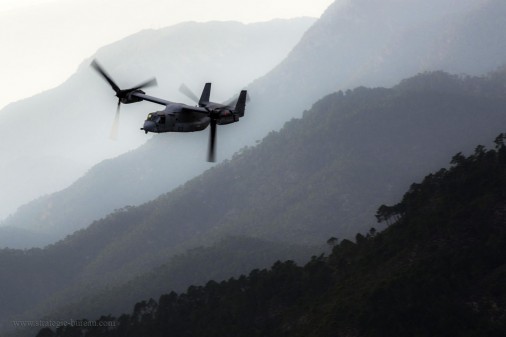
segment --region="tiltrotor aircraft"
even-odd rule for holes
[[[211,83],[206,83],[199,100],[185,85],[180,86],[180,91],[196,102],[198,106],[191,106],[181,103],[176,103],[148,95],[140,89],[156,85],[156,79],[148,80],[137,86],[129,89],[120,89],[118,86],[99,64],[95,59],[91,65],[109,84],[116,93],[116,97],[118,97],[118,103],[115,118],[111,132],[111,138],[116,138],[121,103],[126,104],[147,101],[165,106],[164,110],[149,113],[141,129],[146,133],[151,132],[155,133],[172,132],[188,132],[201,131],[205,129],[210,125],[210,133],[208,155],[208,161],[215,162],[216,134],[216,126],[230,124],[239,121],[240,118],[244,116],[247,96],[247,90],[241,91],[237,100],[235,106],[215,103],[210,101]]]

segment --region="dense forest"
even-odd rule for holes
[[[210,281],[204,286],[191,286],[182,294],[171,293],[163,295],[156,301],[152,299],[136,303],[132,313],[118,317],[104,316],[101,321],[116,322],[114,327],[60,327],[55,332],[47,328],[41,330],[37,337],[164,336],[431,336],[504,336],[506,332],[506,245],[506,134],[496,137],[494,150],[479,146],[467,157],[459,153],[452,158],[451,167],[426,176],[421,183],[413,184],[398,204],[378,207],[377,220],[390,224],[386,230],[379,232],[372,228],[365,234],[357,234],[354,241],[333,238],[328,241],[335,246],[330,255],[315,256],[302,267],[291,261],[277,262],[269,269],[253,270],[247,275],[221,282]]]
[[[100,316],[100,294],[107,293],[107,300],[113,305],[108,313],[125,312],[134,302],[144,298],[160,296],[161,292],[143,293],[144,285],[128,288],[132,297],[124,298],[118,290],[128,282],[170,262],[173,256],[199,246],[213,246],[227,236],[246,237],[283,243],[321,245],[330,237],[349,239],[373,226],[381,231],[387,223],[375,224],[374,216],[378,205],[395,203],[412,182],[422,179],[425,174],[445,165],[450,157],[457,152],[472,150],[476,144],[490,144],[493,136],[501,132],[506,122],[504,89],[506,81],[506,72],[499,71],[483,77],[462,77],[439,72],[422,74],[403,81],[393,88],[359,88],[330,95],[320,100],[299,119],[289,121],[281,131],[271,133],[257,146],[244,149],[230,160],[218,165],[172,192],[138,207],[125,207],[59,242],[43,249],[18,250],[0,249],[0,287],[4,290],[0,304],[0,316],[5,324],[20,317],[96,317]],[[272,255],[270,262],[265,256],[263,268],[288,255]],[[236,270],[226,271],[231,264],[224,264],[221,277],[235,276]],[[188,278],[186,284],[180,283],[176,291],[202,280]],[[164,147],[168,142],[160,141],[159,147],[152,143],[153,149]],[[232,249],[228,252],[239,259],[243,256]],[[120,170],[127,170],[132,167],[127,160]],[[166,286],[162,291],[170,291],[171,284]],[[68,298],[75,303],[69,308]],[[73,316],[60,315],[71,311]],[[126,305],[120,312],[119,303]]]
[[[157,297],[161,294],[173,291],[184,291],[189,285],[204,284],[210,279],[220,281],[246,273],[255,268],[264,268],[271,265],[273,261],[291,259],[301,263],[306,262],[312,254],[320,253],[329,249],[322,246],[315,247],[303,246],[243,237],[228,237],[209,247],[197,247],[175,256],[166,263],[121,285],[109,286],[102,290],[90,289],[73,301],[68,301],[72,296],[72,292],[64,292],[46,303],[38,310],[46,312],[45,319],[51,319],[55,317],[98,317],[99,313],[107,312],[113,314],[121,314],[134,303],[144,298]]]
[[[497,190],[482,198],[473,194],[490,187],[479,176],[477,189],[451,200],[449,194],[459,184],[455,171],[473,180],[472,165],[501,157],[503,137],[498,137],[493,156],[481,146],[470,156],[475,144],[489,145],[506,123],[506,68],[483,76],[505,62],[506,48],[504,41],[506,4],[505,0],[412,0],[399,5],[399,0],[354,0],[341,7],[337,0],[307,32],[290,54],[270,73],[247,86],[252,98],[244,120],[232,126],[220,128],[219,155],[231,158],[188,181],[204,168],[206,133],[158,135],[139,148],[113,159],[101,162],[69,188],[33,201],[3,223],[8,245],[21,233],[17,227],[57,233],[53,240],[69,232],[73,234],[42,249],[0,249],[0,336],[18,319],[64,319],[84,317],[124,322],[108,329],[59,328],[57,335],[155,335],[168,331],[185,335],[288,335],[292,336],[445,335],[498,335],[504,332],[504,296],[497,285],[503,283],[499,244],[504,236],[500,229],[501,207]],[[112,102],[109,93],[94,85],[82,85],[77,73],[66,86],[10,108],[34,104],[58,117],[58,124],[88,118],[77,131],[64,128],[77,142],[61,142],[62,134],[53,134],[58,154],[79,155],[83,150],[100,153],[107,123],[95,123],[104,119],[102,102]],[[218,76],[232,64],[197,68],[191,57],[181,56],[184,66],[172,62],[173,51],[148,47],[153,38],[140,44],[130,42],[153,34],[148,30],[115,46],[139,49],[129,54],[123,48],[99,51],[98,58],[125,70],[131,65],[113,60],[134,60],[135,68],[155,74],[171,74],[189,66],[193,72],[212,68]],[[335,250],[328,256],[316,256],[307,264],[281,262],[266,270],[276,260],[298,259],[310,245],[320,245],[328,240]],[[23,180],[34,188],[38,173],[47,176],[43,165],[28,165],[24,158],[19,173],[30,171]],[[96,97],[93,101],[80,94],[76,110],[63,111],[57,96],[71,97],[74,90]],[[457,152],[450,170],[437,172],[421,184],[412,186],[402,203],[396,204],[411,184],[448,163],[448,159]],[[236,63],[260,56],[237,44],[241,52],[233,54]],[[27,122],[40,132],[44,114],[36,114]],[[481,77],[428,72],[394,83],[413,74],[436,69]],[[130,137],[143,136],[136,121],[124,130],[132,131]],[[80,67],[84,79],[91,75],[88,60]],[[60,159],[55,158],[63,172],[77,173]],[[251,38],[234,29],[241,43],[251,44]],[[17,155],[14,144],[23,148],[23,142],[11,142],[6,150]],[[206,33],[223,40],[224,35],[207,29]],[[14,331],[15,337],[25,337],[26,331]],[[472,236],[479,219],[480,235]],[[16,193],[29,196],[16,184]],[[8,194],[9,203],[21,195]],[[221,84],[213,94],[219,100]],[[51,336],[55,333],[45,329],[41,334]],[[487,206],[496,212],[488,218]],[[133,313],[124,316],[140,300]],[[208,49],[197,57],[210,55]],[[45,153],[40,145],[36,155]],[[216,50],[222,61],[223,50]],[[138,57],[149,48],[149,55]]]

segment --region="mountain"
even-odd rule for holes
[[[5,243],[3,246],[20,247],[24,247],[26,244],[26,242],[31,242],[35,246],[44,246],[53,239],[52,237],[43,233],[21,228],[15,227],[6,226],[0,228],[0,233],[1,241]]]
[[[177,91],[179,86],[183,82],[196,91],[200,91],[205,82],[213,81],[213,100],[225,100],[236,94],[248,83],[267,72],[279,63],[297,42],[302,34],[316,20],[309,18],[288,20],[276,20],[262,23],[244,24],[233,22],[184,23],[161,29],[143,31],[103,48],[80,65],[75,74],[57,88],[9,105],[0,111],[0,129],[5,141],[0,143],[2,158],[0,165],[0,220],[15,211],[17,207],[45,194],[60,190],[68,186],[98,162],[135,148],[142,144],[149,138],[139,130],[146,115],[155,107],[146,103],[139,106],[125,106],[122,110],[119,141],[114,142],[107,139],[113,121],[116,103],[113,91],[89,66],[92,58],[96,58],[102,63],[121,86],[131,87],[151,76],[157,76],[159,85],[149,93],[177,101],[189,101]],[[206,166],[199,161],[201,172]],[[38,226],[31,224],[31,230],[36,230]],[[179,154],[180,159],[185,158],[185,154]]]
[[[501,1],[486,0],[445,1],[429,1],[411,0],[400,3],[396,0],[376,1],[353,0],[345,4],[336,1],[304,35],[302,39],[284,60],[268,74],[247,87],[252,98],[247,107],[246,116],[239,123],[220,128],[218,132],[218,158],[229,158],[241,148],[253,145],[272,130],[276,130],[293,117],[300,117],[305,108],[326,94],[360,85],[375,86],[391,86],[406,77],[428,70],[451,70],[456,73],[482,74],[494,70],[506,61],[506,48],[501,41],[505,41],[502,16],[506,15],[506,5]],[[138,205],[176,187],[210,167],[204,161],[208,134],[204,132],[190,135],[157,135],[147,147],[95,167],[77,183],[61,193],[45,197],[23,207],[3,224],[33,230],[37,228],[56,240],[125,205]],[[148,65],[160,63],[153,54]],[[26,241],[25,247],[34,244]],[[124,74],[126,70],[117,72]]]
[[[272,132],[256,147],[246,149],[175,190],[140,206],[123,208],[58,242],[43,249],[17,250],[5,249],[0,252],[0,286],[5,292],[0,311],[3,317],[27,317],[19,313],[56,298],[73,298],[77,301],[91,291],[100,292],[112,285],[123,284],[164,264],[173,256],[195,247],[212,245],[228,235],[295,244],[319,245],[332,236],[342,239],[353,237],[357,231],[365,231],[374,225],[375,210],[382,203],[392,203],[399,199],[412,181],[421,179],[425,173],[444,165],[449,157],[458,152],[470,151],[477,143],[485,143],[506,125],[504,88],[506,84],[506,70],[483,77],[461,77],[440,72],[422,74],[403,81],[393,88],[358,88],[352,91],[334,93],[317,102],[302,118],[292,120],[279,132]]]
[[[253,97],[269,97],[265,100],[252,100],[249,108],[256,112],[248,122],[256,127],[251,130],[240,130],[243,137],[255,140],[257,130],[277,129],[292,117],[300,117],[301,113],[322,96],[341,90],[346,90],[359,86],[378,87],[389,87],[414,74],[430,71],[443,71],[459,74],[481,75],[493,71],[506,63],[506,52],[504,22],[501,18],[506,14],[506,4],[499,0],[447,0],[437,1],[409,0],[401,2],[397,0],[352,0],[344,2],[335,1],[307,32],[283,62],[265,76],[255,81],[248,87]],[[261,112],[276,111],[267,117]]]
[[[54,331],[49,328],[41,329],[37,337],[96,336],[304,336],[502,336],[506,334],[505,313],[506,251],[504,243],[506,239],[506,180],[503,172],[506,167],[506,134],[501,134],[496,140],[496,150],[487,150],[480,145],[469,158],[457,153],[452,160],[452,166],[425,177],[421,183],[413,184],[400,203],[393,206],[382,206],[378,211],[378,220],[391,219],[391,225],[380,234],[372,228],[367,235],[357,234],[355,242],[344,240],[337,244],[329,256],[315,257],[301,268],[292,261],[274,263],[271,269],[253,270],[249,274],[220,283],[211,280],[204,286],[193,286],[180,295],[173,292],[161,296],[158,301],[151,299],[136,303],[131,314],[116,317],[103,315],[94,327],[63,326]]]
[[[291,121],[291,128],[300,129],[299,134],[288,135],[296,131],[289,131],[283,142],[272,135],[266,138],[279,145],[275,151],[285,154],[264,168],[258,164],[275,160],[267,153],[249,160],[247,164],[219,176],[209,176],[198,186],[204,186],[206,180],[237,184],[237,179],[249,181],[242,193],[259,193],[251,199],[260,199],[263,192],[259,190],[257,180],[278,179],[264,184],[272,186],[284,184],[275,194],[281,199],[274,198],[270,204],[254,213],[256,217],[262,216],[261,223],[272,223],[271,215],[281,223],[287,222],[272,210],[293,208],[290,204],[280,204],[283,194],[298,188],[299,210],[290,215],[298,223],[307,218],[303,207],[314,207],[304,199],[306,194],[316,193],[319,189],[310,189],[306,182],[319,186],[325,183],[324,177],[346,169],[363,171],[345,172],[346,179],[335,176],[350,190],[348,195],[337,190],[331,192],[343,208],[327,220],[330,227],[338,216],[348,229],[339,231],[341,235],[352,235],[357,229],[353,226],[363,226],[372,212],[373,205],[368,213],[352,214],[356,207],[350,204],[363,197],[360,190],[351,188],[352,184],[364,185],[363,179],[371,180],[371,184],[384,184],[377,189],[383,190],[385,185],[398,186],[399,181],[405,184],[427,171],[441,165],[447,156],[478,142],[484,142],[492,134],[502,131],[503,117],[501,107],[503,94],[494,86],[503,86],[503,73],[499,72],[486,78],[459,78],[440,73],[421,75],[403,83],[389,91],[385,89],[356,89],[351,96],[337,93],[315,105],[314,110],[322,113],[325,109],[333,121],[322,123],[320,117],[310,117],[305,121]],[[104,216],[112,209],[120,209],[125,205],[135,205],[175,187],[173,178],[189,173],[197,174],[199,170],[179,161],[167,161],[160,153],[173,146],[199,143],[192,135],[170,135],[153,138],[139,149],[97,165],[85,176],[64,191],[39,199],[21,208],[19,212],[4,221],[7,226],[29,229],[28,224],[36,223],[46,233],[55,233],[48,238],[55,240],[87,225],[96,217]],[[374,172],[385,165],[383,155],[399,166],[386,167],[382,177],[377,180],[367,176],[367,170]],[[323,240],[331,232],[314,230],[302,235],[312,243]],[[220,197],[237,201],[243,198],[238,191],[230,190]],[[479,104],[488,105],[487,119],[477,113]],[[414,85],[413,91],[425,97],[425,102],[417,102],[423,98],[407,97],[415,94],[403,88]],[[209,198],[222,189],[222,186],[209,186],[207,193]],[[423,164],[409,151],[418,148],[425,159]],[[346,111],[350,105],[363,113],[347,117]],[[225,217],[230,221],[242,223],[235,211]],[[438,150],[430,148],[435,136],[444,146],[438,145]],[[403,159],[412,169],[401,169]],[[314,162],[314,171],[307,169],[308,162]],[[392,193],[401,193],[402,187],[392,188]],[[383,100],[391,100],[392,107],[386,106]],[[403,114],[403,109],[409,109],[413,115]],[[457,111],[467,111],[460,117],[456,117]],[[271,173],[277,166],[280,176]],[[394,93],[402,94],[396,102]],[[449,90],[453,96],[443,97]],[[495,103],[490,103],[490,96],[494,96]],[[303,128],[313,131],[307,135]],[[413,134],[419,135],[417,139],[411,139]],[[328,204],[329,211],[336,206]],[[401,135],[412,140],[406,142]],[[360,152],[349,153],[354,148]],[[238,204],[230,209],[241,208]],[[202,146],[202,157],[206,150]],[[188,199],[187,204],[196,203]],[[212,222],[209,218],[202,223]],[[282,239],[278,232],[275,237]],[[476,100],[471,105],[468,100]],[[335,110],[344,112],[335,114]],[[405,127],[412,133],[406,133]],[[247,220],[249,216],[241,214]]]
[[[228,237],[211,246],[194,248],[182,254],[174,256],[169,262],[118,286],[110,286],[99,292],[92,290],[83,298],[78,298],[74,301],[68,301],[69,296],[63,295],[30,309],[30,317],[46,317],[50,319],[57,317],[99,317],[101,313],[121,314],[128,311],[133,303],[145,298],[158,297],[164,293],[174,291],[185,291],[190,285],[205,284],[210,278],[220,281],[239,276],[256,268],[264,268],[270,265],[275,261],[289,259],[305,263],[312,254],[319,254],[327,249],[321,246],[316,247],[302,246],[243,237]]]

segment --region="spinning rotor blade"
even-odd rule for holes
[[[113,124],[111,128],[110,135],[110,139],[114,140],[118,140],[117,139],[119,124],[120,108],[121,102],[119,99],[118,102],[115,117]]]
[[[115,92],[118,98],[118,102],[115,116],[113,124],[111,128],[110,135],[110,139],[115,140],[117,139],[119,124],[120,110],[121,102],[126,104],[138,102],[142,100],[131,96],[134,93],[142,88],[158,85],[157,84],[156,78],[152,78],[134,87],[129,89],[123,90],[113,81],[111,77],[97,61],[93,60],[90,64],[109,84]],[[144,94],[141,90],[140,92]]]
[[[121,90],[118,86],[99,64],[96,60],[93,60],[91,64],[91,65],[110,85],[116,93],[119,93]]]
[[[152,78],[152,79],[146,81],[133,88],[129,89],[128,90],[128,91],[132,91],[137,90],[148,87],[156,86],[157,85],[157,81],[156,78]]]
[[[215,119],[211,119],[210,130],[209,148],[208,151],[208,162],[215,162],[215,158],[216,138],[216,132],[217,120]]]
[[[198,104],[199,100],[199,99],[184,83],[179,87],[179,91],[186,96],[196,103]]]
[[[138,90],[142,88],[154,86],[158,85],[157,84],[156,78],[153,78],[142,83],[138,85],[137,86],[127,90],[121,90],[117,84],[113,81],[111,77],[96,60],[93,60],[91,64],[92,67],[107,81],[116,93],[118,97],[125,94],[127,92]]]

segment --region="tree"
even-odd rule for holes
[[[41,329],[36,336],[37,337],[54,337],[55,335],[53,331],[49,328],[46,327],[46,328]]]
[[[339,241],[338,238],[334,237],[332,237],[327,240],[327,244],[332,247],[336,246],[337,245]]]

